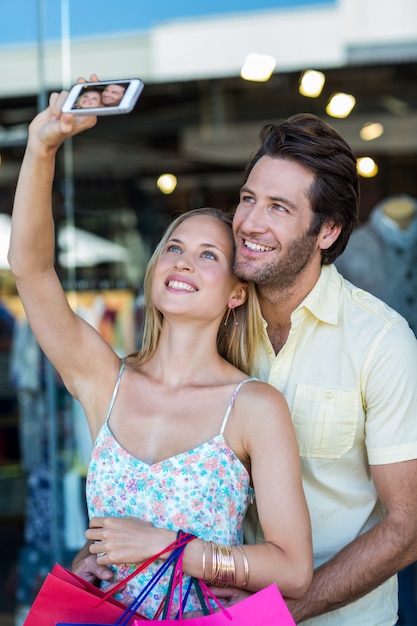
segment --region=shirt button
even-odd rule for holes
[[[330,400],[333,399],[333,393],[329,391],[328,390],[325,394],[325,397]]]

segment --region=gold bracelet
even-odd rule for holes
[[[221,576],[222,584],[225,586],[231,585],[232,587],[235,583],[235,574],[236,570],[233,556],[232,547],[229,545],[220,545],[221,561]]]
[[[239,546],[236,546],[240,552],[242,557],[244,569],[244,581],[241,587],[241,588],[245,588],[247,586],[249,578],[249,565],[246,553],[242,545],[237,545]]]
[[[236,579],[236,570],[232,547],[228,545],[218,544],[214,542],[210,542],[212,547],[212,574],[209,583],[221,586],[235,585]]]
[[[206,551],[207,541],[204,541],[203,548],[203,560],[202,564],[203,574],[203,581],[206,581]]]
[[[218,577],[219,571],[219,557],[218,546],[219,545],[214,542],[209,542],[211,543],[212,551],[212,562],[211,577],[209,581],[208,580],[209,584],[212,584],[216,582]]]

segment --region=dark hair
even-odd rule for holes
[[[126,90],[127,86],[128,86],[128,82],[110,82],[104,86],[104,88],[109,87],[114,85],[119,86]]]
[[[102,93],[102,89],[100,86],[96,86],[98,87],[88,85],[87,87],[83,87],[82,92],[81,90],[80,96],[81,96],[87,93],[92,92]]]
[[[310,201],[314,217],[310,233],[319,233],[321,226],[330,221],[342,227],[339,237],[328,250],[322,250],[322,265],[330,264],[342,253],[346,246],[354,226],[358,223],[359,201],[359,180],[357,172],[356,158],[351,148],[336,130],[313,114],[297,114],[280,123],[264,125],[259,134],[260,147],[248,163],[245,174],[247,179],[255,164],[264,156],[276,157],[296,162],[314,174],[314,180],[310,190]]]

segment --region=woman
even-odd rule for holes
[[[76,109],[85,108],[95,108],[99,107],[100,108],[104,106],[102,102],[102,91],[93,89],[88,89],[81,94],[77,99],[75,106]]]
[[[94,125],[96,118],[60,113],[67,93],[51,94],[49,108],[37,116],[29,127],[29,139],[16,190],[9,260],[28,319],[42,348],[58,371],[70,393],[83,404],[94,445],[87,483],[90,528],[85,534],[91,542],[90,550],[102,565],[112,565],[117,580],[172,542],[179,528],[200,537],[189,544],[184,553],[184,572],[216,584],[225,583],[255,591],[275,581],[285,597],[301,597],[312,577],[312,553],[310,523],[302,486],[298,451],[288,407],[277,389],[248,377],[240,368],[250,372],[261,319],[251,288],[237,279],[232,271],[234,248],[230,220],[218,211],[203,209],[185,214],[170,226],[150,261],[145,281],[147,312],[142,351],[122,361],[96,331],[71,310],[54,268],[54,241],[51,208],[51,194],[56,152],[65,139]],[[254,488],[265,543],[237,548],[242,541],[242,522]],[[140,609],[148,616],[153,616],[163,592],[161,586]],[[123,593],[127,603],[143,584],[142,577],[128,583]],[[192,595],[185,610],[193,610],[199,603]]]

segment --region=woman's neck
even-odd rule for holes
[[[176,387],[182,385],[209,385],[210,381],[220,379],[224,373],[224,369],[228,364],[222,359],[218,353],[216,341],[218,329],[214,330],[208,325],[204,326],[195,324],[189,321],[183,324],[174,324],[164,321],[157,348],[154,354],[148,362],[144,364],[143,369],[150,375],[159,379],[169,386]]]

